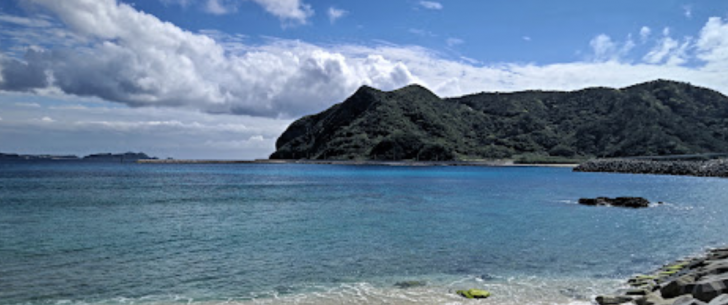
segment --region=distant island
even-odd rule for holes
[[[16,154],[0,153],[0,162],[22,162],[45,161],[68,161],[91,162],[136,162],[140,160],[156,160],[156,157],[150,157],[144,153],[127,152],[118,154],[106,153],[93,154],[82,157],[74,155],[52,155],[48,154],[40,155]]]
[[[716,91],[681,82],[658,80],[619,89],[591,88],[570,92],[548,91],[529,91],[510,93],[482,93],[453,98],[441,98],[420,85],[411,85],[398,90],[387,92],[364,86],[346,100],[318,114],[306,116],[294,122],[276,141],[276,150],[269,159],[427,161],[509,159],[524,163],[577,163],[594,158],[696,154],[728,151],[728,97]]]

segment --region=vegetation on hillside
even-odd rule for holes
[[[344,102],[318,114],[301,118],[292,124],[276,142],[277,151],[271,155],[272,159],[404,160],[461,160],[509,158],[531,162],[538,160],[568,160],[585,158],[690,154],[728,151],[728,98],[718,92],[684,83],[660,80],[620,89],[592,88],[572,92],[530,91],[511,93],[481,93],[456,98],[442,99],[423,87],[414,84],[388,93],[364,86]]]

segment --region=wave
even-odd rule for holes
[[[418,279],[426,283],[423,287],[405,288],[377,285],[367,282],[347,283],[332,287],[312,285],[305,288],[309,291],[298,293],[281,293],[275,289],[240,297],[214,299],[209,296],[151,296],[140,298],[118,298],[97,302],[58,301],[54,305],[129,305],[133,304],[154,305],[180,304],[201,305],[290,304],[302,305],[355,304],[452,304],[545,305],[590,305],[597,295],[612,292],[620,287],[620,281],[609,279],[551,279],[535,277],[482,277],[470,276],[464,278],[454,279],[449,282],[434,283],[425,279]],[[469,300],[456,295],[455,290],[470,288],[486,289],[492,293],[492,297],[485,300]]]

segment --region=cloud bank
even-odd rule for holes
[[[363,84],[388,90],[417,82],[429,87],[442,96],[451,96],[483,91],[509,91],[527,89],[571,90],[591,86],[625,86],[658,78],[682,80],[728,92],[725,69],[728,58],[728,24],[721,18],[711,18],[694,38],[674,38],[667,32],[647,54],[637,56],[638,61],[629,60],[635,45],[630,36],[622,43],[606,35],[598,35],[591,41],[592,55],[580,61],[560,64],[482,64],[461,59],[451,59],[431,50],[415,46],[381,45],[339,45],[319,46],[299,41],[270,39],[260,45],[247,45],[229,36],[190,32],[115,0],[25,0],[28,4],[46,11],[58,20],[59,26],[27,27],[24,31],[40,37],[51,31],[64,33],[66,44],[27,48],[22,58],[8,54],[0,54],[0,90],[38,93],[51,92],[97,98],[134,107],[165,107],[191,109],[214,114],[232,114],[276,118],[292,118],[322,110],[344,99]],[[302,2],[289,0],[255,0],[273,14],[296,20],[305,20],[310,12]],[[649,37],[649,28],[639,30],[641,40]],[[5,18],[7,22],[22,24],[23,20]]]

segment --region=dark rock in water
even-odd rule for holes
[[[621,197],[615,198],[599,197],[594,199],[588,198],[583,198],[579,199],[578,203],[583,205],[600,206],[614,206],[619,207],[638,208],[642,208],[649,207],[649,200],[639,197]]]
[[[709,302],[708,305],[728,305],[728,294],[722,294]]]
[[[479,277],[479,278],[485,281],[492,281],[497,279],[496,277],[490,274],[484,274]]]
[[[398,282],[393,285],[396,287],[402,289],[413,288],[418,287],[422,287],[427,285],[427,282],[423,281],[401,281],[403,282]]]

